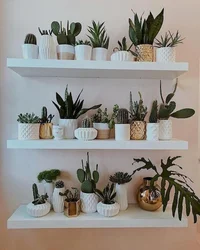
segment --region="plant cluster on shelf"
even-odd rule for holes
[[[76,40],[77,36],[81,34],[82,26],[80,22],[67,22],[66,27],[62,22],[52,21],[50,30],[43,30],[39,29],[41,36],[38,47],[36,36],[33,34],[27,34],[24,44],[22,47],[23,51],[23,57],[26,59],[47,59],[70,60],[87,60],[104,61],[108,59],[108,51],[110,38],[106,30],[105,23],[103,23],[92,21],[92,25],[87,27],[88,33],[87,38],[90,40]],[[133,12],[133,20],[129,17],[127,28],[130,40],[130,45],[128,45],[126,37],[122,37],[122,41],[118,41],[118,47],[114,47],[110,60],[113,61],[141,61],[154,62],[154,48],[156,48],[156,62],[175,62],[176,58],[175,47],[184,41],[178,31],[175,34],[169,31],[159,38],[156,38],[162,27],[164,20],[164,9],[163,9],[155,18],[151,12],[150,12],[147,18],[139,17],[138,14]],[[57,39],[57,45],[55,44],[53,36],[54,34]]]

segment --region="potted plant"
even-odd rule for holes
[[[61,195],[60,197],[60,193],[64,193],[65,191],[65,189],[64,182],[60,180],[58,181],[56,181],[55,186],[53,193],[52,199],[52,203],[54,211],[54,212],[58,213],[62,213],[64,210],[64,199]]]
[[[64,128],[61,126],[57,125],[53,125],[53,138],[56,140],[60,140],[64,139]]]
[[[129,114],[127,109],[119,109],[118,113],[117,114],[117,123],[115,125],[115,140],[118,141],[125,141],[130,140],[130,129],[129,118]]]
[[[90,34],[89,38],[93,47],[92,52],[92,60],[99,61],[105,61],[107,60],[107,56],[109,43],[109,38],[107,34],[106,35],[106,30],[104,25],[104,21],[103,23],[92,21],[92,26],[88,26],[88,31]]]
[[[116,202],[115,201],[116,193],[114,189],[114,183],[110,184],[112,185],[106,184],[108,185],[104,188],[103,192],[97,189],[95,189],[95,193],[98,195],[101,200],[97,205],[97,209],[98,213],[106,217],[111,217],[115,216],[119,213],[120,207],[120,205]]]
[[[136,49],[137,58],[137,61],[143,61],[152,62],[154,59],[153,43],[155,38],[159,32],[162,26],[164,18],[164,9],[162,9],[162,10],[154,19],[154,17],[150,11],[150,13],[146,19],[141,16],[140,19],[137,14],[138,13],[134,13],[134,21],[132,21],[129,17],[129,37]]]
[[[66,197],[64,202],[65,206],[64,214],[68,217],[77,217],[80,213],[80,203],[81,205],[80,198],[80,194],[78,189],[76,188],[72,188],[72,190],[67,189],[64,193],[60,193],[60,194],[63,198],[64,195]]]
[[[162,140],[171,140],[172,138],[172,123],[171,119],[168,119],[171,117],[181,119],[189,118],[195,114],[195,112],[194,110],[190,108],[186,108],[176,111],[175,112],[176,107],[176,103],[173,101],[171,101],[175,94],[177,88],[178,82],[178,80],[177,80],[175,85],[174,90],[172,93],[168,94],[165,100],[164,99],[162,91],[162,83],[160,80],[160,94],[162,102],[160,105],[159,110],[158,116],[159,118],[159,139]]]
[[[81,128],[76,129],[75,132],[75,137],[79,140],[87,141],[92,140],[94,140],[97,136],[97,130],[91,127],[91,119],[87,118],[85,118],[82,122]]]
[[[23,45],[22,44],[23,58],[26,59],[38,59],[39,52],[39,48],[37,44],[37,40],[35,35],[33,34],[27,34]]]
[[[132,175],[127,174],[129,173],[120,172],[116,172],[114,175],[110,176],[109,180],[113,183],[115,183],[116,195],[116,201],[120,206],[120,210],[126,210],[128,207],[127,187],[127,183],[129,183],[132,179]]]
[[[74,132],[77,128],[78,127],[77,120],[80,116],[84,114],[88,111],[92,109],[96,109],[100,107],[102,105],[101,104],[93,106],[90,108],[83,108],[84,100],[80,101],[80,96],[83,90],[82,89],[74,103],[71,91],[69,94],[68,90],[68,86],[66,86],[65,94],[65,98],[63,99],[57,92],[56,95],[56,99],[58,104],[52,101],[58,111],[60,116],[59,125],[63,127],[64,129],[64,138],[68,139],[72,139],[75,137]]]
[[[42,30],[39,28],[38,28],[41,35],[41,37],[39,47],[39,53],[40,59],[56,59],[56,53],[54,41],[52,35],[52,30],[46,31],[48,30]]]
[[[133,140],[144,140],[146,137],[146,123],[144,120],[146,116],[147,112],[147,108],[148,107],[144,106],[142,96],[140,92],[138,92],[139,94],[140,99],[138,103],[138,101],[133,102],[132,98],[132,94],[130,91],[130,117],[131,121],[130,130],[130,138]]]
[[[35,140],[39,139],[39,138],[40,118],[33,113],[31,114],[25,113],[27,114],[22,114],[18,115],[18,117],[17,121],[19,122],[18,125],[18,139],[21,140]]]
[[[75,51],[75,59],[78,60],[91,60],[92,52],[92,47],[90,41],[86,40],[85,41],[81,40],[80,40],[76,42]]]
[[[147,140],[150,141],[157,141],[159,138],[159,131],[158,114],[158,107],[157,100],[154,100],[152,104],[152,106],[149,118],[149,122],[147,124]]]
[[[80,33],[82,28],[82,25],[78,22],[72,22],[70,25],[68,20],[67,22],[67,28],[64,28],[62,22],[61,22],[53,21],[51,25],[52,30],[55,36],[57,36],[57,43],[58,41],[57,49],[57,58],[61,60],[74,60],[75,50],[74,48],[76,40],[76,35],[77,37]]]
[[[35,184],[32,185],[33,197],[34,198],[33,202],[29,203],[27,206],[27,212],[30,216],[35,217],[40,217],[44,216],[50,212],[51,205],[47,202],[48,195],[47,194],[43,195],[39,195],[37,185]]]
[[[85,167],[82,159],[82,168],[78,169],[77,172],[77,177],[81,184],[81,191],[80,195],[81,201],[81,208],[82,212],[87,213],[92,213],[96,212],[97,208],[98,201],[98,197],[94,192],[95,187],[96,189],[96,184],[98,183],[99,179],[98,164],[96,165],[96,169],[92,172],[91,173],[89,158],[89,153],[87,153],[87,158]]]
[[[164,38],[162,35],[160,39],[156,39],[155,47],[157,47],[156,52],[156,61],[159,62],[175,62],[176,60],[176,46],[182,43],[183,43],[184,38],[181,38],[181,36],[179,33],[179,31],[177,31],[175,35],[168,31],[167,33],[166,31]]]
[[[39,133],[40,139],[52,139],[53,137],[52,131],[53,127],[53,126],[52,122],[51,122],[54,117],[55,116],[51,114],[48,116],[47,108],[43,106],[42,111],[40,123],[40,129]]]

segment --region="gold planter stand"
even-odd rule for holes
[[[40,124],[40,128],[39,135],[40,139],[52,139],[53,137],[52,132],[53,124],[51,123],[42,123],[44,124]]]
[[[136,59],[137,61],[142,62],[153,62],[154,60],[154,50],[152,45],[147,44],[144,44],[136,46],[136,52],[138,55],[138,57]]]
[[[144,121],[133,121],[130,126],[130,139],[133,140],[145,140],[146,138],[146,122]]]
[[[65,206],[64,215],[68,217],[77,217],[80,213],[80,207],[81,201],[79,200],[76,202],[69,202],[65,201],[64,204]]]

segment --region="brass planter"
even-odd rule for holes
[[[65,208],[64,212],[65,216],[70,217],[77,217],[80,213],[80,205],[81,203],[79,199],[77,202],[69,202],[65,201],[64,204]]]
[[[147,44],[144,44],[136,46],[136,52],[138,55],[139,56],[135,59],[138,61],[143,62],[153,62],[154,60],[154,50],[152,45]]]
[[[133,140],[145,140],[146,138],[146,122],[144,121],[134,121],[131,123],[130,130],[130,139]]]
[[[51,123],[42,123],[44,124],[40,124],[40,126],[39,135],[40,139],[52,139],[53,137],[52,131],[53,127],[53,124]]]

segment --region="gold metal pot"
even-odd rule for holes
[[[146,122],[144,121],[133,121],[130,126],[130,139],[133,140],[145,140],[146,138]]]
[[[155,181],[153,187],[150,187],[150,183],[152,179],[151,177],[147,177],[143,179],[143,183],[139,188],[138,194],[137,197],[138,203],[141,209],[142,208],[144,210],[151,211],[155,211],[161,207],[162,205],[162,201],[160,189],[159,185],[157,185],[157,181],[156,183]]]
[[[143,62],[153,62],[154,60],[154,50],[152,45],[148,44],[142,44],[137,46],[136,47],[136,52],[138,55],[139,56],[135,59],[138,61]]]
[[[53,137],[52,131],[53,125],[52,123],[42,123],[44,124],[40,124],[40,129],[39,133],[40,139],[52,139]]]
[[[65,207],[64,214],[68,217],[77,217],[80,213],[80,207],[81,201],[79,200],[76,202],[69,202],[65,201],[64,203]]]

